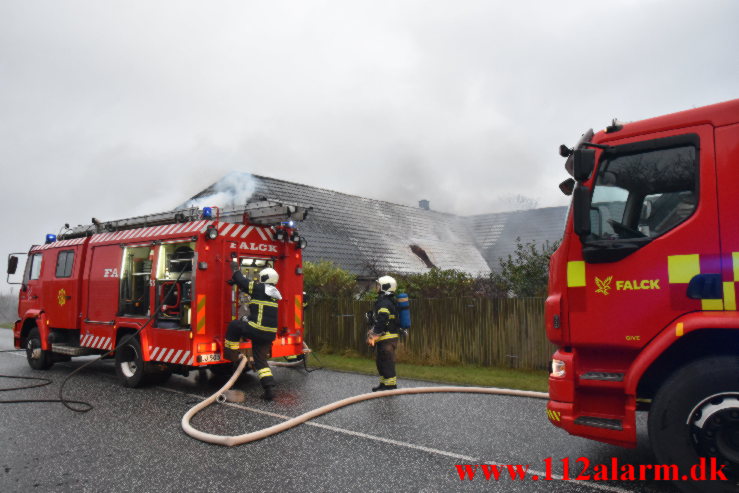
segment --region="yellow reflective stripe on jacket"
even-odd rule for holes
[[[253,303],[255,304],[273,307],[278,307],[278,304],[275,302],[273,302],[253,299],[248,303]]]
[[[378,311],[378,313],[388,313],[386,314],[390,315],[390,310],[387,308],[380,308]]]
[[[387,339],[398,338],[399,335],[394,333],[385,333],[385,334],[381,336],[376,340],[379,341],[385,340]]]
[[[277,329],[276,328],[266,327],[258,324],[252,321],[248,321],[247,323],[251,326],[259,330],[260,330],[272,333],[276,333]]]
[[[235,342],[233,341],[225,340],[224,344],[226,348],[238,350],[240,345],[241,344],[237,341]]]
[[[256,300],[252,299],[249,303],[250,305],[253,304],[258,306],[258,310],[256,324],[257,327],[263,330],[268,330],[272,332],[276,331],[276,327],[274,331],[273,328],[268,328],[262,325],[262,321],[264,312],[264,306],[270,307],[277,308],[278,306],[276,302],[272,302],[260,300]]]

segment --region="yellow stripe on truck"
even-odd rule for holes
[[[205,329],[205,319],[206,295],[198,295],[197,300],[197,311],[196,316],[197,318],[196,333],[200,334],[204,333]]]
[[[700,273],[700,259],[698,254],[692,254],[688,255],[678,255],[668,256],[668,271],[669,283],[673,284],[676,283],[689,283],[692,278]]]
[[[707,311],[719,311],[724,310],[723,300],[719,299],[701,299],[702,310]]]
[[[302,302],[302,295],[295,295],[295,328],[302,328],[302,311],[303,307]]]
[[[586,283],[585,262],[583,261],[570,261],[567,265],[567,287],[585,287]]]
[[[724,310],[736,311],[735,285],[734,282],[723,282],[724,302]]]

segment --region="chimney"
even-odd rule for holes
[[[430,210],[430,204],[429,200],[425,200],[425,199],[419,201],[419,207],[424,210]]]

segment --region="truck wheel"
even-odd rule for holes
[[[26,340],[26,354],[29,365],[36,370],[48,370],[53,364],[53,356],[51,352],[42,349],[40,333],[37,327],[34,327],[30,332]]]
[[[688,492],[735,492],[739,474],[739,356],[716,356],[695,361],[681,368],[671,375],[654,397],[648,419],[649,438],[658,463],[666,465],[678,465],[681,481],[676,482],[680,490]],[[706,481],[692,481],[691,472],[700,471],[700,462],[705,460]],[[724,481],[717,475],[711,480],[712,459],[729,481]]]
[[[134,388],[139,386],[145,383],[145,366],[139,341],[134,337],[115,350],[115,361],[116,373],[120,381],[124,386]]]

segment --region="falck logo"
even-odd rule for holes
[[[58,302],[60,306],[63,306],[65,304],[66,300],[66,292],[63,288],[59,290],[58,295]]]
[[[602,280],[595,276],[595,281],[597,288],[595,292],[600,293],[607,296],[612,288],[611,283],[613,279],[613,276],[610,276]]]

